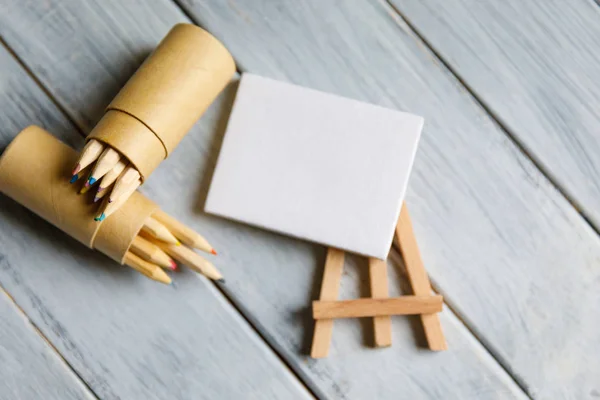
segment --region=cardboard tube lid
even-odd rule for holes
[[[121,263],[131,243],[143,225],[144,221],[157,209],[156,205],[138,192],[134,193],[116,214],[100,223],[92,220],[97,210],[97,204],[93,204],[87,196],[79,195],[69,182],[70,172],[78,157],[77,152],[44,130],[36,126],[30,126],[18,134],[0,157],[0,191],[10,197],[90,248],[96,248],[115,260]]]
[[[141,174],[143,180],[158,166],[167,155],[163,144],[151,130],[137,119],[130,116],[130,115],[117,110],[108,110],[94,128],[87,138],[93,138],[111,146],[125,156]]]
[[[159,155],[158,142],[162,145],[163,158],[167,157],[229,82],[235,73],[235,63],[227,49],[214,37],[199,27],[189,24],[178,24],[171,30],[154,51],[145,61],[108,106],[107,118],[115,119],[109,116],[111,111],[116,111],[132,118],[155,135],[159,142],[152,141],[140,126],[130,131],[121,128],[121,133],[106,133],[103,129],[95,128],[89,136],[109,144],[128,158],[139,170],[145,178],[159,162],[155,160],[141,162],[140,150],[132,150],[136,145],[148,151],[148,158],[155,158]],[[112,120],[111,125],[117,124]],[[132,122],[128,125],[136,125]]]

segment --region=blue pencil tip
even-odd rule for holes
[[[99,222],[104,220],[106,217],[104,213],[103,213],[99,216],[101,217],[95,217],[94,220]]]
[[[97,179],[93,177],[90,177],[88,180],[89,184],[92,185],[97,181]]]
[[[69,182],[71,184],[75,183],[78,179],[78,175],[76,174],[72,176]]]

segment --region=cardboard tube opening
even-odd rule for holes
[[[189,24],[179,24],[174,26],[153,52],[145,61],[108,106],[106,114],[88,137],[97,139],[109,145],[129,159],[145,178],[169,155],[218,95],[229,83],[235,72],[235,63],[227,49],[214,37],[199,27]]]
[[[157,208],[155,204],[138,192],[134,193],[115,215],[101,223],[93,220],[98,208],[97,204],[91,203],[87,197],[78,194],[69,183],[70,172],[78,157],[77,152],[44,130],[36,126],[30,126],[17,135],[6,149],[0,158],[0,191],[87,246],[97,249],[118,262],[122,262],[129,247],[145,221]]]
[[[155,134],[145,125],[141,121],[126,113],[116,110],[109,110],[96,125],[88,137],[88,140],[92,138],[100,141],[112,147],[128,159],[140,173],[143,180],[154,170],[167,155],[166,149],[163,144]]]

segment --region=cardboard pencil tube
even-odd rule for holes
[[[87,246],[98,250],[122,264],[128,249],[147,217],[157,210],[157,205],[136,191],[113,217],[100,222],[93,221],[98,205],[92,203],[84,196],[78,195],[68,181],[72,167],[78,158],[78,153],[46,131],[36,126],[30,126],[19,133],[0,157],[0,191],[13,199]]]
[[[109,145],[126,157],[139,171],[143,179],[147,178],[163,159],[167,157],[214,100],[230,81],[235,72],[235,64],[231,55],[219,41],[203,29],[191,24],[179,24],[175,25],[154,51],[145,61],[108,106],[105,114],[87,138],[94,138]]]

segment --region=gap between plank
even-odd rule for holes
[[[247,310],[241,308],[229,293],[218,284],[211,280],[214,286],[227,302],[240,316],[279,360],[282,364],[298,381],[306,390],[309,394],[315,398],[326,398],[325,394],[320,391],[317,387],[307,383],[310,379],[300,372],[295,370],[282,355],[283,349],[272,345],[276,341],[267,338],[259,328],[260,325],[250,317],[251,313]],[[74,119],[37,77],[26,64],[0,36],[0,43],[26,73],[50,100],[53,104],[66,118],[82,137],[86,137],[86,135]],[[68,362],[51,342],[27,315],[23,309],[18,305],[10,294],[0,284],[0,291],[4,292],[11,301],[27,319],[31,325],[45,342],[49,344],[56,353],[83,384],[98,400],[99,398],[87,383]],[[187,13],[183,10],[179,4],[175,3],[175,6],[180,9],[191,22],[195,23]],[[236,70],[239,75],[240,73],[236,63]]]
[[[235,296],[229,293],[225,288],[226,284],[219,284],[215,281],[211,281],[219,291],[231,305],[256,333],[263,341],[268,348],[274,353],[291,374],[297,378],[298,380],[315,399],[324,399],[328,397],[313,383],[311,378],[300,369],[295,367],[292,363],[288,362],[287,358],[283,355],[286,351],[282,346],[278,345],[277,340],[266,334],[267,329],[254,318],[253,319],[252,313],[239,302],[235,300]],[[306,329],[311,329],[307,327]]]
[[[540,172],[557,192],[567,200],[567,201],[593,231],[600,236],[600,226],[597,226],[586,212],[583,206],[570,192],[566,187],[559,182],[549,169],[545,167],[543,163],[526,145],[502,120],[483,99],[479,97],[475,89],[471,87],[457,70],[453,68],[450,64],[434,47],[405,15],[389,0],[379,0],[383,7],[389,11],[392,18],[396,17],[400,18],[410,31],[415,40],[419,41],[431,52],[431,56],[439,62],[457,81],[471,97],[474,102],[482,109],[522,154],[530,160],[535,168]],[[600,0],[595,0],[596,4],[600,5]]]
[[[191,15],[181,3],[181,0],[171,0],[174,5],[188,20],[188,22],[190,22],[204,29],[208,32],[210,32],[208,29],[203,26],[195,19],[193,15]],[[243,71],[240,68],[234,57],[233,58],[235,63],[237,75],[241,75]],[[218,37],[214,36],[220,41],[221,41]]]
[[[569,195],[567,190],[560,185],[543,165],[508,128],[503,124],[498,116],[478,97],[476,93],[464,80],[434,48],[399,9],[388,0],[379,0],[383,7],[387,9],[392,18],[398,17],[402,20],[416,40],[420,41],[431,53],[431,56],[441,63],[444,68],[448,71],[469,94],[475,103],[482,108],[491,119],[516,147],[520,151],[525,155],[549,182],[568,202],[589,226],[599,235],[599,231],[580,208],[576,200]],[[433,278],[431,284],[433,291],[444,296],[444,302],[470,333],[482,346],[523,392],[528,398],[533,399],[529,389],[529,385],[513,370],[508,361],[494,350],[494,346],[485,339],[482,334],[477,331],[469,321],[458,309],[440,289]],[[398,252],[398,246],[394,242],[393,249]]]
[[[280,361],[287,369],[306,389],[314,398],[322,399],[327,397],[318,387],[317,385],[313,383],[312,379],[299,368],[297,369],[284,355],[286,350],[277,344],[276,340],[266,334],[267,329],[260,324],[257,320],[252,317],[252,313],[235,300],[235,296],[231,294],[225,289],[225,285],[221,285],[212,281],[216,288],[225,298],[229,303],[249,325],[263,341],[268,348],[278,357]],[[210,32],[210,31],[203,26],[180,4],[180,0],[172,0],[175,7],[179,9],[182,14],[192,23]],[[240,76],[243,72],[236,61],[236,73]]]
[[[493,350],[493,346],[474,329],[468,319],[464,315],[460,313],[458,309],[445,293],[439,288],[434,279],[430,278],[430,285],[433,292],[443,297],[443,303],[447,308],[461,323],[469,334],[481,345],[483,350],[491,357],[523,393],[523,395],[533,400],[534,399],[529,392],[529,385],[520,378],[513,370],[505,359]],[[403,278],[408,279],[405,265],[396,241],[394,240],[388,259],[402,260],[400,263],[395,261],[401,268],[400,272]]]
[[[48,89],[37,77],[27,65],[13,50],[0,35],[0,45],[4,47],[9,54],[35,83],[50,100],[55,107],[59,110],[74,127],[81,136],[86,137],[86,135],[80,128],[76,121],[52,94]]]
[[[13,297],[9,294],[0,282],[0,292],[2,292],[22,315],[31,326],[33,329],[39,336],[49,347],[64,364],[67,370],[74,374],[74,380],[80,383],[89,393],[93,398],[100,400],[100,397],[96,393],[87,383],[77,372],[72,366],[62,355],[58,350],[51,342],[42,332],[38,327],[28,316],[25,312],[18,304]]]
[[[286,350],[277,344],[276,340],[266,334],[267,330],[257,321],[252,318],[252,314],[235,300],[235,296],[231,295],[220,286],[215,283],[217,288],[248,323],[254,328],[257,333],[282,361],[316,398],[326,398],[308,375],[288,361],[284,355]],[[522,392],[525,397],[534,400],[527,389],[527,384],[516,374],[512,370],[506,361],[492,350],[492,346],[467,324],[467,320],[459,313],[455,307],[446,301],[447,297],[443,296],[444,302],[450,311],[461,323],[465,327],[466,331],[498,365]],[[447,69],[450,73],[455,74],[431,47],[406,20],[398,10],[386,0],[378,0],[388,12],[395,22],[399,22],[394,18],[399,16],[406,24],[416,41],[420,40]],[[205,27],[196,20],[181,4],[181,0],[171,0],[190,21],[208,31]],[[477,103],[489,114],[487,108],[483,106],[461,79],[457,77],[459,81],[468,91]],[[433,280],[431,280],[431,286],[433,291],[438,294],[443,295]],[[393,243],[390,253],[394,250],[402,260],[397,244]],[[243,71],[236,61],[236,72],[241,75]],[[491,115],[492,119],[505,131],[504,127]],[[521,149],[529,157],[526,151],[513,139],[516,143],[518,149]],[[587,218],[580,213],[588,223]],[[509,140],[512,136],[507,133]],[[594,231],[599,232],[591,225]],[[538,167],[536,162],[533,166]],[[574,207],[578,212],[578,207]],[[570,203],[569,199],[565,196]]]

